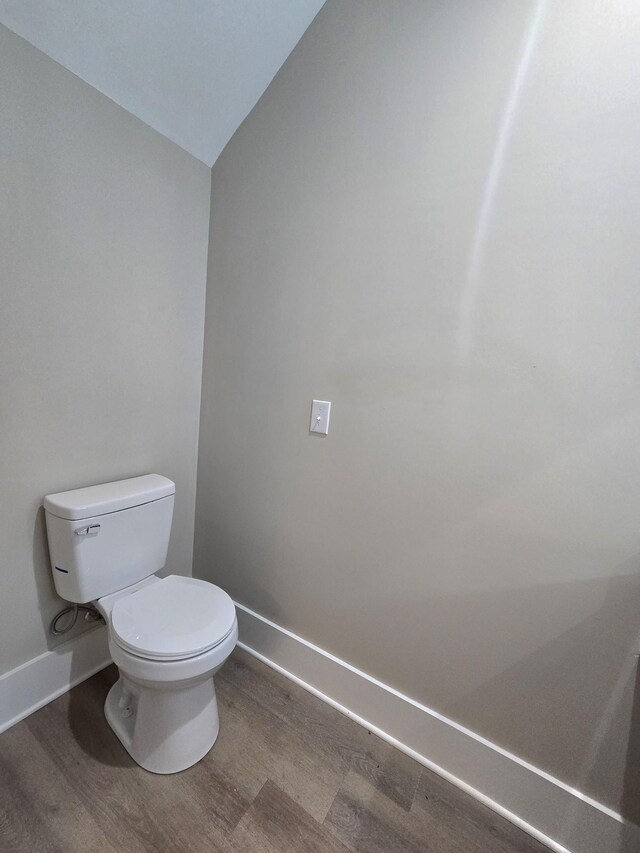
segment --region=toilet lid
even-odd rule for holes
[[[110,615],[113,640],[122,648],[141,657],[159,660],[178,660],[195,656],[211,649],[224,640],[232,631],[236,617],[234,604],[228,594],[213,584],[197,579],[171,575],[141,589],[116,601]]]

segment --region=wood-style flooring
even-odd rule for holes
[[[411,759],[239,649],[215,677],[222,729],[213,750],[197,765],[177,775],[157,776],[140,769],[129,757],[104,720],[102,703],[117,674],[113,665],[0,735],[0,850],[33,853],[89,853],[93,851],[181,851],[228,851],[232,853],[348,853],[415,853],[420,850],[441,853],[548,853],[547,848]]]

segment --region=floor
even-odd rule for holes
[[[339,853],[412,853],[429,850],[438,853],[548,853],[547,848],[417,763],[244,652],[237,650],[216,677],[222,731],[211,753],[188,771],[170,776],[155,776],[134,765],[107,725],[101,709],[107,692],[117,673],[111,666],[0,735],[0,850],[33,853],[107,851],[195,851],[227,851],[231,853]]]

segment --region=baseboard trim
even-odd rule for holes
[[[241,604],[236,603],[242,648],[471,795],[524,830],[557,853],[625,853],[640,849],[640,828],[626,821],[611,809],[457,723],[434,711]]]
[[[106,627],[100,626],[84,633],[52,650],[45,653],[0,676],[0,732],[4,731],[108,665],[111,660],[109,654]]]

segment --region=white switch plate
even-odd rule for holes
[[[312,404],[310,424],[310,432],[318,434],[328,434],[330,416],[331,402],[327,401],[313,400]]]

